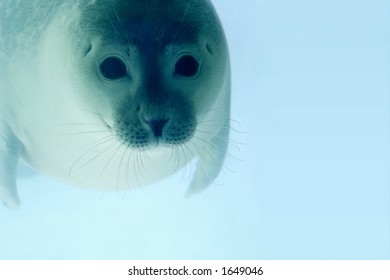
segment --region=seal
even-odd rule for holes
[[[20,202],[16,187],[17,167],[21,160],[41,173],[77,186],[99,189],[123,190],[152,184],[184,168],[189,168],[192,175],[188,193],[198,193],[212,183],[223,167],[229,140],[230,96],[230,70],[227,44],[222,27],[214,8],[209,0],[68,0],[2,0],[0,6],[0,198],[7,207],[16,208]]]

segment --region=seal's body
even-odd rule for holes
[[[19,203],[16,187],[16,169],[20,158],[42,173],[61,179],[72,184],[93,188],[116,189],[136,187],[153,183],[175,172],[196,157],[197,164],[189,191],[199,191],[211,183],[219,173],[226,152],[229,132],[230,78],[228,51],[222,29],[211,3],[206,0],[89,0],[56,1],[52,0],[2,0],[0,6],[0,197],[7,206],[16,207]]]

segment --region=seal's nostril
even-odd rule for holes
[[[147,123],[150,127],[152,130],[155,137],[160,137],[162,136],[162,132],[164,127],[168,121],[168,119],[152,119],[154,120],[147,121]]]

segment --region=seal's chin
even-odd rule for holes
[[[169,147],[167,144],[165,137],[160,136],[150,135],[148,144],[148,148],[146,149],[155,149]]]

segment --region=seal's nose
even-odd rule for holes
[[[146,122],[151,129],[155,137],[161,137],[162,135],[163,129],[166,124],[167,123],[169,119],[153,119],[151,120]]]

